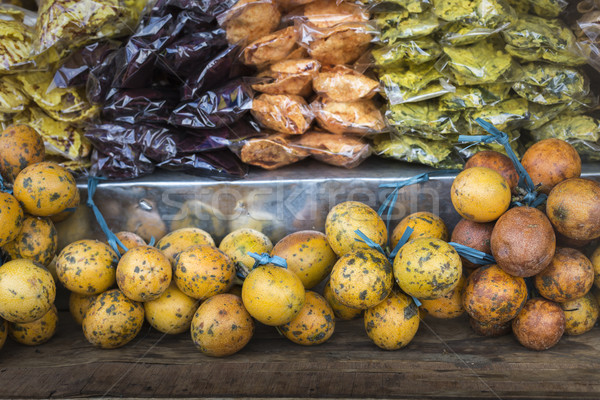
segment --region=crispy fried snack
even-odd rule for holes
[[[261,124],[270,129],[283,133],[294,135],[302,134],[309,129],[314,118],[305,100],[301,96],[285,95],[275,95],[263,94],[253,100],[252,109],[252,114]]]
[[[271,170],[295,163],[309,156],[309,153],[298,147],[289,145],[290,137],[283,134],[276,134],[263,138],[250,139],[242,146],[240,157],[243,162],[252,165],[256,165],[268,170]]]
[[[319,71],[321,67],[319,62],[309,59],[299,59],[295,60],[287,60],[271,65],[269,69],[259,74],[258,77],[267,79],[267,81],[251,85],[257,91],[269,94],[279,94],[296,95],[304,97],[309,95],[312,91],[312,81]]]
[[[340,25],[333,28],[323,30],[312,35],[314,40],[310,42],[308,51],[311,56],[323,64],[349,64],[355,61],[366,52],[373,37],[366,25],[359,23],[346,24]]]
[[[32,28],[25,23],[26,14],[20,10],[6,7],[0,7],[0,72],[4,72],[15,69],[17,67],[22,66],[30,62],[29,58],[32,45],[33,33]]]
[[[272,0],[239,0],[226,15],[222,24],[226,30],[226,35],[229,43],[234,44],[244,40],[252,42],[276,30],[280,22],[281,14],[276,3]]]
[[[336,0],[316,0],[304,6],[304,11],[303,15],[306,21],[313,26],[319,28],[331,28],[337,25],[341,24],[359,22],[365,22],[369,20],[369,14],[366,9],[359,5],[348,2],[343,2],[338,5]]]
[[[385,123],[381,113],[372,100],[361,100],[353,102],[337,102],[326,99],[318,99],[310,105],[320,126],[327,131],[337,134],[351,133],[364,135],[378,133],[385,129]]]
[[[331,100],[339,102],[349,102],[364,99],[369,99],[374,96],[379,86],[379,83],[352,69],[341,65],[333,67],[326,67],[313,79],[313,88],[316,93],[324,96]]]
[[[242,51],[242,62],[247,65],[253,65],[258,66],[283,60],[287,58],[296,47],[296,42],[298,39],[298,33],[295,27],[291,26],[260,38],[249,45]]]
[[[363,161],[371,155],[371,149],[368,143],[361,139],[349,136],[337,135],[322,132],[312,131],[301,136],[297,142],[297,145],[302,147],[314,158],[320,161],[331,165],[349,168],[357,167]]]

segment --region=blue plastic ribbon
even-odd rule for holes
[[[510,145],[510,139],[507,134],[499,130],[492,124],[478,117],[475,121],[485,130],[491,135],[459,135],[458,142],[464,142],[489,143],[496,142],[504,146],[507,154],[511,160],[519,176],[518,186],[522,188],[527,192],[522,202],[515,202],[514,205],[521,206],[524,204],[532,207],[536,207],[542,204],[547,198],[546,194],[538,193],[534,184],[531,178],[521,163],[518,157]]]
[[[354,233],[359,237],[354,240],[360,242],[367,244],[367,246],[382,253],[384,256],[388,257],[388,256],[384,249],[377,243],[376,243],[369,238],[359,229],[358,229],[354,231],[356,232]]]
[[[155,245],[156,241],[154,236],[152,236],[148,244],[149,246],[153,247]]]
[[[11,194],[13,193],[12,189],[8,188],[5,184],[2,176],[0,173],[0,191],[3,192]]]
[[[255,259],[255,263],[253,268],[264,265],[271,264],[287,269],[287,262],[284,258],[277,256],[272,256],[267,253],[258,254],[253,252],[249,252],[246,254]]]
[[[474,264],[481,265],[495,264],[496,262],[493,256],[488,254],[461,244],[450,242],[449,244],[454,247],[458,254]]]
[[[128,249],[109,228],[103,216],[98,208],[95,204],[93,200],[94,195],[96,191],[100,178],[96,177],[90,177],[87,184],[88,192],[87,206],[91,208],[95,216],[97,221],[107,238],[108,243],[111,247],[117,254],[120,258],[119,245],[126,253]]]
[[[408,242],[408,240],[414,231],[414,229],[410,227],[407,227],[403,233],[399,241],[393,250],[390,254],[389,257],[392,263],[400,249]]]

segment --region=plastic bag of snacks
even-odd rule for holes
[[[439,30],[442,24],[436,15],[431,11],[426,11],[422,13],[411,13],[404,9],[399,11],[379,13],[375,15],[375,23],[380,32],[379,40],[386,45],[394,45],[398,40],[412,39],[427,36]]]
[[[422,38],[405,40],[401,41],[396,41],[394,45],[381,47],[373,50],[372,55],[376,66],[383,68],[397,67],[407,63],[417,64],[421,64],[436,60],[442,53],[442,48],[435,40],[430,37],[424,37]]]
[[[483,27],[494,29],[507,23],[514,15],[514,11],[506,1],[502,0],[433,0],[433,12],[440,18],[448,22],[463,22]]]
[[[461,168],[464,162],[449,141],[430,140],[409,135],[395,135],[391,134],[378,136],[374,140],[374,152],[378,155],[385,157],[392,158],[402,161],[427,165],[438,168],[452,169],[455,168]]]
[[[103,115],[105,119],[133,124],[141,122],[154,123],[168,123],[171,114],[179,102],[179,91],[165,88],[148,88],[146,89],[124,89],[113,92],[103,107]]]
[[[54,73],[53,79],[49,89],[58,88],[81,87],[85,86],[91,69],[102,63],[106,58],[120,46],[120,43],[113,41],[106,41],[102,42],[96,42],[86,46],[78,50],[72,54],[58,67]]]
[[[147,1],[141,0],[40,0],[33,50],[37,55],[53,49],[60,54],[67,50],[76,48],[82,45],[96,41],[100,39],[117,37],[130,35],[134,31],[141,13]]]
[[[522,98],[517,97],[507,99],[494,105],[487,106],[477,110],[470,110],[465,112],[463,116],[466,120],[468,124],[468,132],[478,134],[487,134],[475,121],[480,118],[492,124],[498,129],[502,131],[514,130],[519,128],[525,124],[529,119],[528,101]]]
[[[524,3],[529,3],[531,7],[531,11],[535,13],[536,15],[547,18],[557,18],[567,7],[569,3],[565,0],[528,0]]]
[[[313,85],[313,79],[318,75],[321,68],[321,64],[315,60],[309,59],[294,59],[281,61],[271,65],[265,70],[258,74],[257,78],[251,86],[256,91],[273,95],[292,95],[305,97],[311,94]]]
[[[461,133],[458,123],[460,119],[460,112],[439,111],[439,100],[431,100],[423,102],[398,104],[390,106],[385,115],[387,123],[400,133],[411,133],[431,139],[435,139],[442,140],[447,138],[447,135],[456,135]]]
[[[324,98],[318,98],[311,104],[311,108],[320,127],[332,133],[341,134],[345,133],[363,135],[372,135],[380,133],[386,130],[386,125],[379,108],[373,100],[367,99],[348,102],[338,102]]]
[[[310,129],[314,116],[309,106],[304,98],[300,96],[288,95],[278,95],[260,94],[252,103],[252,115],[261,125],[268,129],[285,134],[296,135],[301,135]]]
[[[330,100],[337,102],[350,102],[359,100],[372,98],[379,90],[379,82],[368,77],[352,69],[342,65],[331,67],[324,67],[313,79],[313,88],[316,93]]]
[[[590,92],[589,81],[585,75],[579,70],[551,64],[543,63],[531,63],[522,65],[523,77],[520,81],[513,84],[513,90],[520,96],[532,102],[542,104],[548,105],[560,103],[567,103],[587,96]]]
[[[35,14],[19,8],[6,5],[0,5],[0,72],[12,72],[36,66],[30,58],[34,34],[34,26],[36,18]]]
[[[275,169],[298,162],[305,158],[310,157],[331,165],[348,168],[355,168],[371,154],[371,149],[368,143],[362,139],[354,137],[315,131],[311,131],[299,136],[295,136],[278,133],[237,143],[235,146],[243,162],[252,165],[259,166],[265,169]]]
[[[468,24],[461,22],[447,23],[441,30],[440,35],[440,44],[447,46],[460,46],[473,44],[479,41],[486,40],[510,26],[509,22],[496,28],[492,29],[475,25]]]
[[[336,0],[314,0],[294,10],[286,15],[282,21],[286,22],[290,21],[304,23],[315,28],[331,28],[341,24],[356,23],[363,23],[369,21],[369,13],[367,9],[359,4],[345,1],[336,2]]]
[[[5,120],[9,120],[13,118],[15,114],[24,111],[30,102],[30,99],[26,96],[21,87],[15,80],[6,77],[0,81],[0,119]]]
[[[486,106],[492,106],[497,104],[502,101],[507,99],[511,88],[510,84],[501,83],[499,84],[493,84],[474,86],[458,86],[454,92],[447,93],[440,98],[439,107],[440,111],[458,111],[470,109],[480,109]]]

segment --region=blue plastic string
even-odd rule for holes
[[[103,216],[98,208],[95,204],[93,200],[94,195],[96,191],[100,178],[96,177],[90,177],[88,180],[88,193],[87,206],[91,208],[95,216],[97,221],[107,238],[108,243],[111,247],[117,254],[120,258],[119,245],[126,253],[128,250],[127,248],[109,228]]]
[[[0,191],[3,192],[11,194],[13,193],[12,189],[8,188],[5,184],[2,176],[0,173]]]
[[[358,229],[354,231],[358,238],[355,238],[355,241],[361,242],[366,244],[371,248],[378,251],[387,257],[387,253],[385,251],[380,245],[376,243],[366,236],[363,232]]]
[[[393,250],[390,254],[389,257],[392,263],[400,249],[408,242],[408,240],[414,231],[414,229],[410,227],[407,227],[404,232],[399,241]]]
[[[481,265],[495,264],[496,262],[493,256],[488,254],[461,244],[450,242],[449,244],[454,247],[458,254],[474,264]]]
[[[152,236],[148,244],[149,246],[153,247],[155,245],[156,241],[154,236]]]
[[[246,254],[255,259],[255,263],[253,268],[264,265],[271,264],[287,269],[287,263],[285,259],[281,257],[277,256],[272,256],[267,253],[258,254],[253,252],[249,252]]]
[[[457,141],[462,142],[491,143],[496,142],[504,146],[507,154],[511,160],[519,176],[518,186],[524,189],[527,192],[522,202],[515,202],[514,205],[521,206],[524,204],[532,207],[536,207],[542,204],[547,198],[546,194],[538,193],[534,184],[531,178],[521,163],[518,157],[510,145],[510,139],[507,134],[499,130],[492,124],[478,117],[475,121],[485,130],[491,135],[460,135]]]

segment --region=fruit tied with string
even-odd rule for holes
[[[199,306],[200,302],[180,291],[173,281],[158,299],[150,301],[144,303],[145,317],[153,328],[163,333],[170,334],[177,334],[182,333],[190,329],[191,324],[194,314]]]
[[[518,315],[512,322],[512,329],[515,336],[522,345],[530,349],[539,351],[548,349],[556,345],[560,340],[565,330],[565,316],[563,311],[558,304],[541,298],[535,298],[528,301]]]
[[[568,248],[558,248],[555,253],[548,267],[534,277],[535,287],[540,295],[545,298],[560,303],[580,298],[588,293],[592,287],[594,280],[594,269],[592,263],[584,254],[577,250]]]
[[[278,327],[279,332],[288,339],[297,344],[308,346],[318,345],[323,343],[330,339],[334,332],[335,326],[334,313],[327,300],[317,293],[312,291],[307,291],[304,306],[300,312],[293,320],[288,323]]]
[[[376,250],[370,249],[361,249],[349,253],[340,258],[334,266],[330,278],[330,284],[334,297],[342,304],[348,307],[360,309],[368,309],[382,302],[391,292],[393,285],[393,278],[392,267],[386,255]]]
[[[323,290],[323,295],[329,304],[334,313],[335,317],[340,320],[351,320],[357,318],[362,315],[363,311],[362,309],[349,307],[341,303],[335,296],[331,288],[330,281],[328,280]]]
[[[389,297],[376,306],[365,311],[364,318],[365,329],[370,339],[379,347],[385,350],[397,350],[406,346],[410,343],[416,334],[420,323],[419,313],[419,309],[412,298],[399,291],[393,291]]]
[[[125,296],[132,300],[140,302],[151,301],[159,298],[164,291],[168,288],[172,278],[172,267],[167,257],[159,250],[150,246],[138,246],[128,251],[123,255],[118,263],[116,270],[116,280],[119,288]]]
[[[512,191],[518,186],[519,176],[510,158],[499,152],[491,150],[487,151],[480,151],[471,156],[463,168],[466,169],[476,167],[483,167],[491,169],[497,172],[505,179]]]
[[[2,226],[0,229],[0,246],[5,246],[17,237],[22,227],[24,219],[24,213],[16,198],[12,195],[8,193],[0,191],[0,219],[2,222]]]
[[[26,323],[9,323],[8,327],[8,331],[11,338],[21,344],[31,346],[41,345],[51,339],[56,332],[59,320],[57,308],[53,304],[50,309],[40,318],[34,321]]]
[[[21,258],[33,260],[43,266],[47,266],[55,256],[58,244],[58,236],[55,226],[49,218],[33,217],[26,217],[19,234],[12,243],[11,257],[14,259]]]
[[[448,230],[443,220],[438,216],[429,212],[417,212],[407,216],[401,220],[393,231],[391,241],[392,248],[395,248],[407,228],[409,227],[413,229],[413,233],[409,236],[408,241],[409,241],[419,238],[436,238],[444,241],[448,241]]]
[[[457,224],[454,229],[451,236],[451,242],[460,244],[482,252],[487,254],[491,254],[491,235],[495,224],[494,222],[486,223],[477,223],[462,218]],[[467,270],[472,270],[479,267],[481,265],[476,264],[461,256],[463,268]]]
[[[171,232],[162,237],[156,244],[156,248],[162,252],[174,266],[177,258],[181,252],[193,246],[200,245],[206,245],[215,246],[215,243],[210,234],[200,229],[191,227],[189,228],[183,228]]]
[[[592,293],[588,293],[583,297],[565,302],[559,304],[565,315],[565,334],[574,336],[575,335],[580,335],[589,331],[593,328],[598,319],[600,311],[600,307],[596,298]]]
[[[465,312],[462,301],[462,295],[466,280],[463,274],[456,286],[449,292],[445,295],[436,299],[430,300],[421,300],[421,306],[428,314],[435,318],[446,319],[456,318],[460,316]]]
[[[272,252],[273,245],[270,239],[261,232],[253,229],[245,228],[233,231],[224,237],[218,248],[229,257],[235,264],[238,271],[245,275],[252,269],[256,260],[246,253],[251,252],[259,254]]]
[[[9,182],[13,182],[19,173],[28,166],[43,161],[45,154],[45,146],[42,138],[37,132],[27,125],[17,125],[9,127],[0,133],[0,153],[2,156],[0,163],[0,174]]]
[[[77,324],[81,325],[84,317],[90,307],[98,296],[99,295],[83,295],[75,292],[71,292],[69,299],[69,310],[71,315]]]

